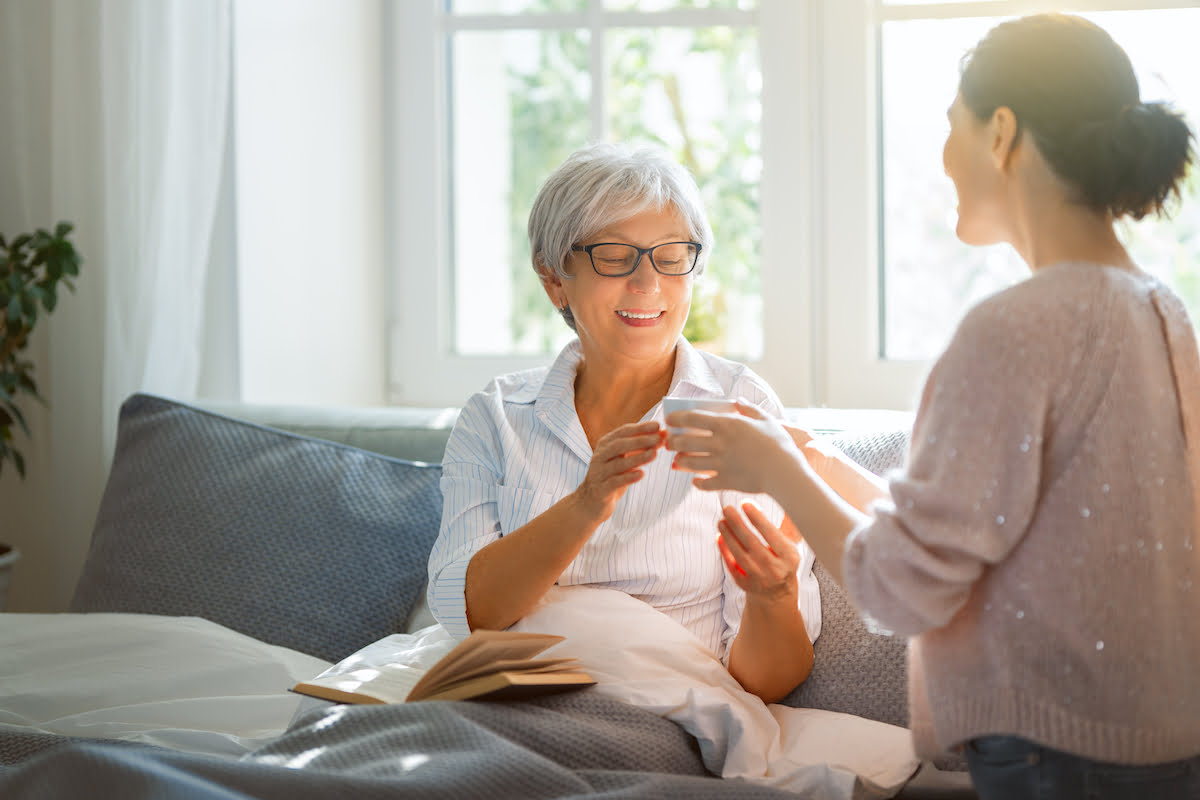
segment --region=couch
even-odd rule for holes
[[[425,562],[441,516],[438,463],[458,409],[305,407],[183,403],[139,393],[122,406],[115,453],[88,555],[68,614],[0,614],[0,796],[221,797],[225,798],[538,796],[795,797],[774,787],[714,778],[704,767],[695,742],[668,720],[584,692],[511,703],[418,703],[395,706],[333,706],[286,692],[287,687],[384,636],[413,634],[433,623],[424,601]],[[868,626],[818,564],[823,621],[811,676],[782,703],[901,726],[907,724],[905,642]],[[899,412],[789,408],[789,418],[827,437],[865,466],[881,474],[902,464],[911,419]],[[922,765],[896,796],[904,798],[974,798],[961,762]]]

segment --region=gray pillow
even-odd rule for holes
[[[428,556],[438,532],[441,510],[440,465],[408,462],[227,417],[164,398],[135,393],[122,406],[112,467],[96,520],[90,549],[70,607],[75,612],[131,612],[202,617],[259,639],[333,661],[391,633],[401,631],[425,584]]]
[[[821,632],[814,646],[814,665],[810,677],[780,702],[789,706],[824,709],[848,713],[904,727],[908,726],[907,679],[907,639],[871,632],[843,589],[818,562],[813,569],[820,587],[822,620]],[[907,432],[896,430],[834,436],[829,440],[862,466],[880,475],[903,465],[909,437]]]

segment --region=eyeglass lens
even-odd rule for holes
[[[688,273],[693,267],[698,255],[698,249],[692,244],[681,242],[660,244],[650,249],[648,255],[659,272],[669,275],[680,275]],[[620,275],[632,272],[639,257],[639,249],[631,245],[613,243],[594,246],[591,250],[592,261],[597,271],[604,275]]]

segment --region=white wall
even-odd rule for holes
[[[237,209],[242,398],[247,401],[368,405],[384,403],[386,364],[384,336],[383,193],[381,11],[379,0],[244,0],[235,4],[235,129],[237,169]]]

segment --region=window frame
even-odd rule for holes
[[[1049,10],[1050,4],[1018,0],[891,5],[875,0],[761,0],[750,14],[757,22],[762,68],[761,262],[763,294],[763,357],[746,363],[774,386],[785,405],[912,410],[930,361],[885,360],[881,355],[880,142],[878,82],[879,34],[883,21],[974,16],[1007,16]],[[547,364],[552,356],[465,356],[453,352],[452,274],[449,261],[445,22],[436,0],[410,1],[385,6],[387,142],[393,145],[387,165],[389,312],[389,403],[456,407],[498,374]],[[1055,3],[1056,10],[1081,12],[1195,7],[1192,1]],[[547,25],[603,13],[645,24],[695,12],[602,12],[597,0],[586,13],[546,15]],[[466,26],[483,30],[496,19],[481,15]]]

